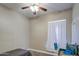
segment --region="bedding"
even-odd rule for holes
[[[22,49],[15,49],[7,52],[3,52],[5,53],[0,54],[0,56],[31,56],[32,54],[31,55],[30,51]]]

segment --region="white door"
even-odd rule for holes
[[[75,44],[79,45],[79,18],[76,18],[76,20],[72,22],[72,42],[70,43]]]

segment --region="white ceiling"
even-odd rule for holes
[[[23,3],[25,4],[21,3],[4,3],[1,5],[4,5],[9,8],[13,9],[22,14],[23,14],[28,17],[28,18],[33,17],[39,16],[52,12],[62,11],[66,9],[72,8],[73,4],[71,3],[40,3],[40,5],[46,8],[47,8],[47,12],[41,11],[37,12],[37,14],[38,15],[34,16],[31,10],[29,9],[22,10],[21,7],[27,6],[32,4],[30,3],[25,3],[27,4]]]

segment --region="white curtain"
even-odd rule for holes
[[[64,48],[65,50],[66,46],[66,42],[67,44],[66,37],[66,21],[65,20],[61,21],[63,20],[59,21],[55,21],[51,22],[48,23],[48,38],[47,42],[46,47],[47,50],[51,51],[55,50],[54,45],[55,41],[56,43],[57,41],[58,49],[60,48]]]

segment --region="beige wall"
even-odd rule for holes
[[[48,35],[47,37],[48,29],[48,22],[51,21],[58,20],[67,19],[67,39],[69,43],[71,40],[71,22],[72,18],[71,20],[72,16],[72,10],[67,10],[65,11],[53,13],[51,13],[47,15],[35,18],[30,19],[30,48],[36,49],[45,50],[45,46],[46,42]]]
[[[29,42],[28,44],[29,36],[29,22],[27,18],[12,10],[0,5],[0,53],[3,52],[14,49],[19,48],[24,48],[24,49],[28,48]]]

